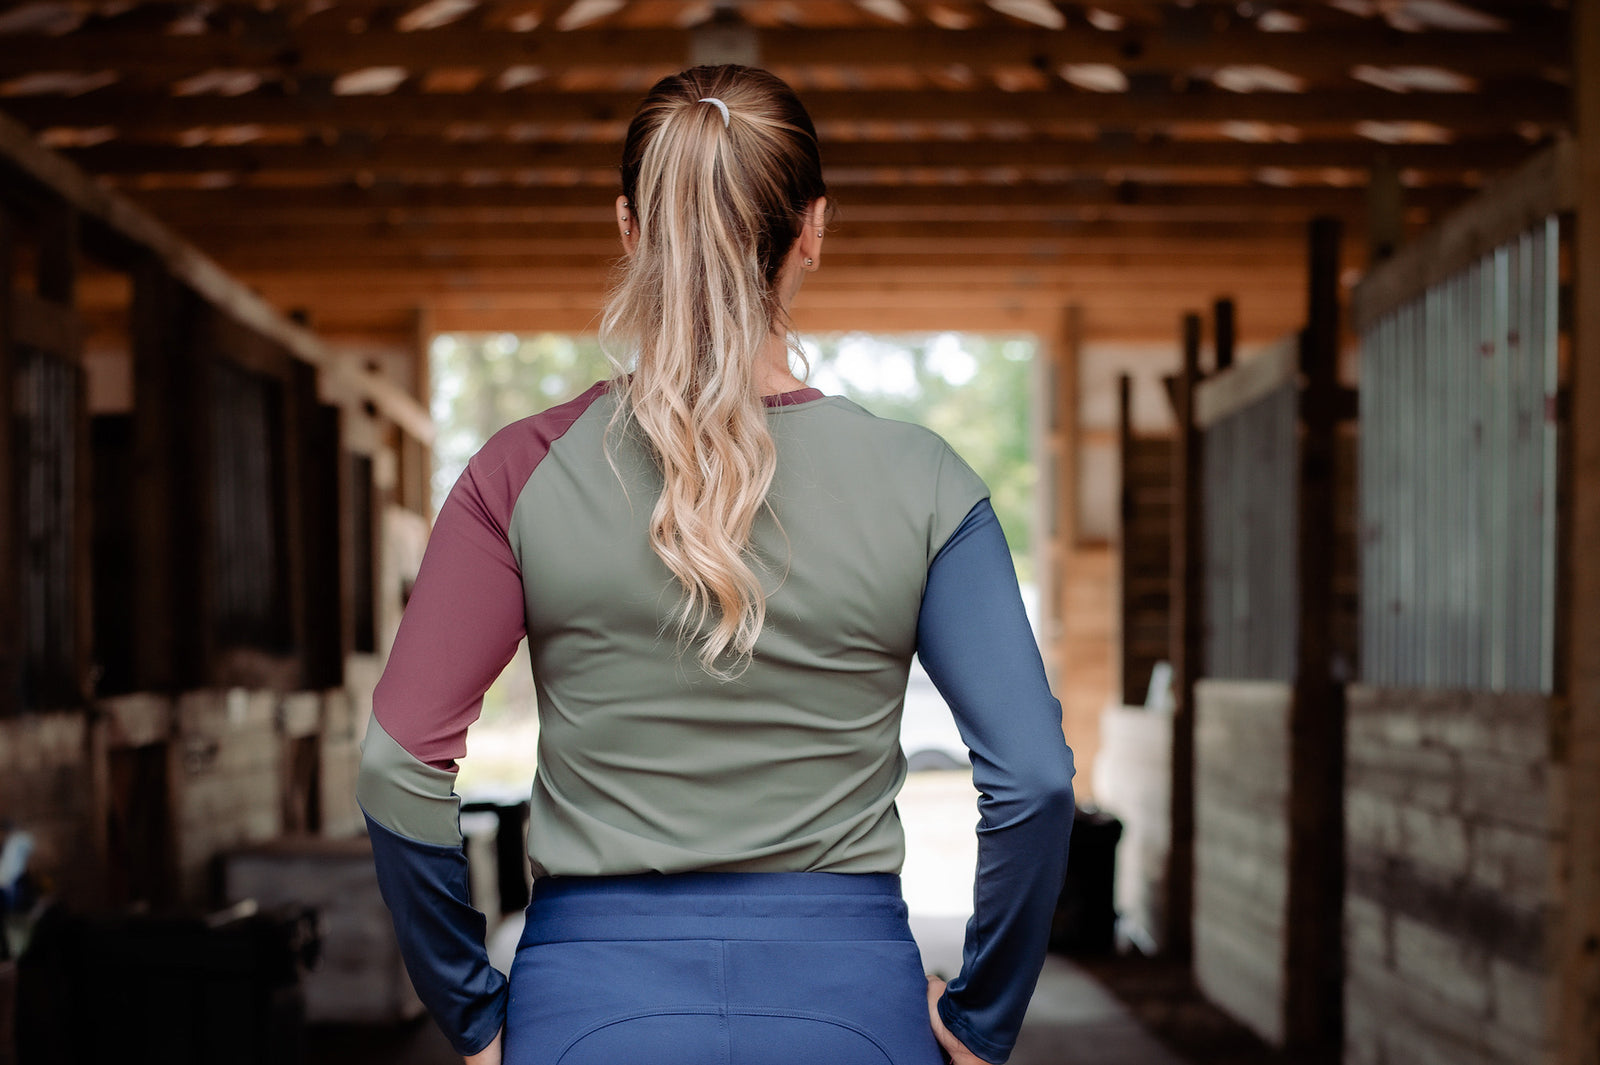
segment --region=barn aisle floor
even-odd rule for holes
[[[1051,956],[1047,963],[1010,1065],[1187,1065],[1186,1061],[1166,1049],[1138,1023],[1128,1009],[1080,967],[1063,958]],[[461,1059],[454,1054],[435,1025],[425,1017],[408,1024],[389,1027],[315,1026],[308,1035],[307,1065],[459,1065]]]
[[[966,771],[911,772],[897,802],[906,837],[907,853],[902,875],[903,889],[926,970],[949,978],[959,969],[965,924],[971,910],[971,887],[976,854],[976,794]],[[1010,1065],[1189,1065],[1156,1040],[1123,1004],[1080,966],[1062,957],[1049,956]],[[389,1029],[329,1027],[312,1030],[307,1065],[456,1065],[459,1061],[431,1021],[426,1018]],[[511,914],[497,926],[489,941],[490,960],[503,971],[508,971],[522,927],[521,914]]]

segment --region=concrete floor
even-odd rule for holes
[[[1010,1065],[1185,1065],[1141,1027],[1126,1008],[1081,969],[1062,958],[1051,956],[1047,961]],[[461,1059],[454,1054],[433,1022],[425,1017],[409,1024],[385,1028],[343,1026],[313,1028],[308,1037],[307,1065],[458,1065]]]

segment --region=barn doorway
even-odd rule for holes
[[[1037,483],[1034,416],[1040,343],[1030,334],[989,335],[941,332],[893,335],[846,333],[803,336],[809,383],[828,394],[848,397],[878,416],[921,423],[942,435],[984,478],[1008,540],[1032,616],[1036,602],[1034,557]],[[976,805],[966,753],[947,707],[921,668],[913,666],[901,736],[911,773],[897,803],[908,841],[903,886],[928,969],[953,975],[960,963],[961,937],[972,906]],[[453,333],[437,335],[431,342],[432,412],[438,431],[432,487],[436,507],[473,454],[492,433],[515,419],[567,400],[610,372],[594,337],[557,334]],[[532,786],[538,723],[525,646],[488,693],[456,784],[465,801],[518,802]]]

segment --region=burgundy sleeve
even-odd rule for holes
[[[526,482],[550,447],[606,388],[599,383],[576,399],[502,429],[474,456],[441,507],[382,677],[375,688],[373,714],[387,732],[418,761],[453,773],[465,752],[467,730],[480,714],[483,694],[510,660],[525,632],[523,582],[507,533],[512,512]]]
[[[419,761],[451,772],[465,752],[467,728],[479,717],[483,694],[509,662],[524,634],[524,603],[521,576],[506,535],[504,519],[484,486],[498,470],[481,471],[475,458],[457,481],[440,510],[382,677],[374,690],[374,713],[386,731]]]

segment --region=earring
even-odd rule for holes
[[[823,231],[819,229],[817,232],[817,235],[819,238],[823,236]]]
[[[804,265],[808,267],[812,266],[814,264],[814,260],[808,256],[804,261]]]

